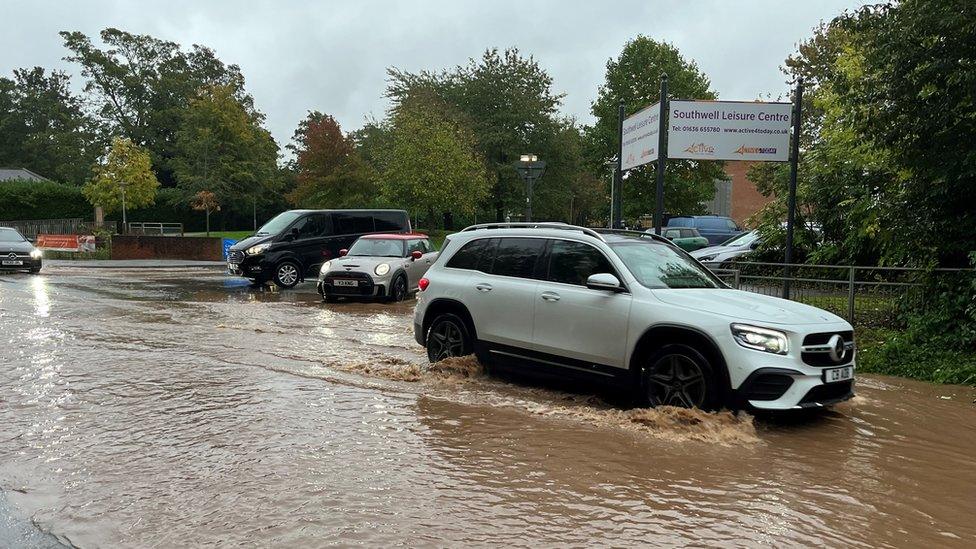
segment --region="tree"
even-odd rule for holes
[[[253,99],[244,92],[244,79],[237,65],[226,65],[218,59],[213,51],[203,46],[195,45],[187,52],[178,44],[145,35],[134,34],[108,27],[99,34],[106,47],[100,48],[94,45],[89,37],[80,32],[61,32],[65,46],[71,53],[64,59],[80,64],[82,74],[87,80],[85,88],[99,115],[112,134],[124,136],[150,151],[158,178],[169,187],[175,184],[171,162],[175,155],[176,139],[184,110],[200,88],[208,86],[228,86],[246,111],[253,112]]]
[[[211,211],[220,211],[220,204],[216,196],[213,192],[206,190],[201,190],[195,194],[190,203],[192,208],[197,211],[204,211],[206,215],[206,235],[210,237],[210,217]]]
[[[546,147],[561,125],[555,117],[563,95],[552,92],[552,79],[532,57],[524,58],[515,47],[501,52],[497,49],[486,50],[480,59],[441,73],[424,72],[413,74],[393,69],[389,70],[389,84],[386,94],[393,104],[391,111],[395,114],[411,96],[435,96],[465,117],[475,136],[477,149],[486,160],[491,188],[488,201],[497,221],[502,221],[507,210],[522,211],[525,200],[524,187],[513,166],[521,154],[534,153],[549,163],[549,169],[553,169],[551,150]]]
[[[487,194],[488,186],[484,160],[477,151],[475,133],[464,123],[462,115],[433,95],[411,97],[400,105],[391,122],[392,128],[391,147],[383,153],[387,156],[383,161],[385,168],[380,177],[382,191],[389,203],[403,206],[412,211],[444,214],[449,229],[451,215],[472,215]]]
[[[202,87],[189,102],[176,135],[175,156],[171,163],[179,187],[189,196],[204,190],[214,193],[224,203],[236,204],[239,209],[250,209],[252,202],[274,185],[278,148],[270,133],[261,126],[262,116],[241,103],[231,86],[220,85]]]
[[[14,79],[0,78],[0,165],[24,167],[51,179],[77,185],[82,184],[90,175],[91,167],[104,149],[96,124],[85,112],[82,99],[71,93],[69,77],[65,73],[56,71],[46,74],[41,67],[14,70]]]
[[[660,77],[665,72],[668,76],[669,93],[673,97],[696,99],[717,99],[717,94],[710,89],[710,82],[694,61],[687,61],[673,45],[641,35],[626,43],[620,55],[608,61],[605,80],[591,109],[597,121],[588,131],[590,163],[597,173],[608,171],[606,163],[615,160],[619,150],[618,106],[622,101],[625,113],[630,114],[659,101]],[[665,184],[665,211],[677,214],[690,214],[703,213],[702,203],[714,196],[714,180],[725,177],[721,163],[712,161],[668,160]],[[633,218],[655,211],[655,165],[651,163],[628,171],[624,183],[623,205],[625,217]]]
[[[115,137],[104,162],[95,166],[93,179],[87,183],[83,189],[83,193],[92,205],[102,207],[107,214],[124,208],[129,209],[136,209],[154,204],[159,183],[153,172],[149,153],[136,145],[129,139]]]
[[[365,207],[377,201],[377,191],[370,168],[360,157],[352,137],[344,135],[339,125],[332,116],[315,111],[310,113],[300,124],[294,135],[293,143],[287,147],[295,153],[296,188],[288,195],[289,201],[296,206],[313,207],[344,208]]]

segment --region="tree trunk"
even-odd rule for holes
[[[207,210],[206,211],[206,236],[209,237],[210,235],[210,213],[209,209]]]
[[[445,211],[443,214],[443,225],[445,230],[453,230],[454,226],[453,212]]]

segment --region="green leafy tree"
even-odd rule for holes
[[[270,133],[261,126],[262,116],[241,103],[231,86],[218,85],[202,87],[187,106],[176,136],[176,155],[171,162],[179,187],[189,196],[204,190],[214,193],[222,203],[233,204],[240,210],[248,210],[257,197],[272,191],[276,182],[275,178],[278,149]]]
[[[78,185],[82,184],[90,175],[92,166],[104,148],[96,123],[85,111],[82,98],[71,93],[69,77],[64,73],[56,71],[46,74],[41,67],[14,70],[14,79],[0,78],[0,165],[27,168],[50,179]]]
[[[472,215],[489,190],[484,160],[478,152],[474,133],[464,122],[462,115],[433,95],[412,97],[401,104],[391,121],[391,147],[384,151],[384,170],[380,176],[382,192],[389,203],[405,207],[410,211],[444,215],[449,220],[452,215]]]
[[[126,209],[136,209],[154,204],[159,183],[153,172],[149,153],[126,138],[113,138],[112,144],[103,163],[96,165],[93,179],[84,186],[83,193],[92,205],[102,207],[106,213],[121,211],[123,202],[123,192]]]
[[[244,90],[244,79],[237,65],[224,65],[213,51],[203,46],[195,45],[188,51],[182,49],[179,44],[145,35],[132,34],[115,28],[106,28],[99,34],[104,47],[97,47],[88,36],[80,32],[60,32],[64,44],[70,53],[65,59],[79,64],[86,80],[85,90],[98,114],[113,135],[124,135],[150,151],[158,178],[169,187],[175,184],[172,161],[176,154],[176,135],[180,128],[184,110],[200,88],[211,86],[228,86],[246,111],[253,112],[253,100]]]
[[[694,99],[716,99],[717,95],[710,88],[710,82],[694,61],[687,61],[673,45],[641,35],[627,42],[619,56],[608,61],[605,80],[591,109],[597,121],[588,131],[590,165],[598,172],[609,170],[603,166],[615,159],[619,150],[618,105],[622,102],[627,115],[659,101],[660,77],[665,72],[668,76],[670,97]],[[676,214],[695,214],[704,212],[702,204],[714,196],[714,180],[725,177],[720,161],[668,160],[665,182],[665,211]],[[651,163],[628,171],[625,179],[623,199],[624,217],[633,218],[655,211],[655,164]]]

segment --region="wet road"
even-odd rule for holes
[[[976,395],[971,388],[935,386],[898,379],[861,376],[856,399],[828,413],[785,421],[671,410],[622,410],[597,397],[486,377],[470,358],[431,371],[411,332],[412,304],[320,304],[310,284],[286,293],[254,289],[212,270],[83,270],[57,266],[38,276],[0,274],[0,546],[158,547],[232,545],[260,546],[383,545],[781,545],[973,547],[976,541]]]

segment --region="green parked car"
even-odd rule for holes
[[[707,238],[702,236],[697,229],[693,228],[675,227],[667,227],[663,229],[663,235],[685,251],[691,252],[705,247],[709,245]]]

